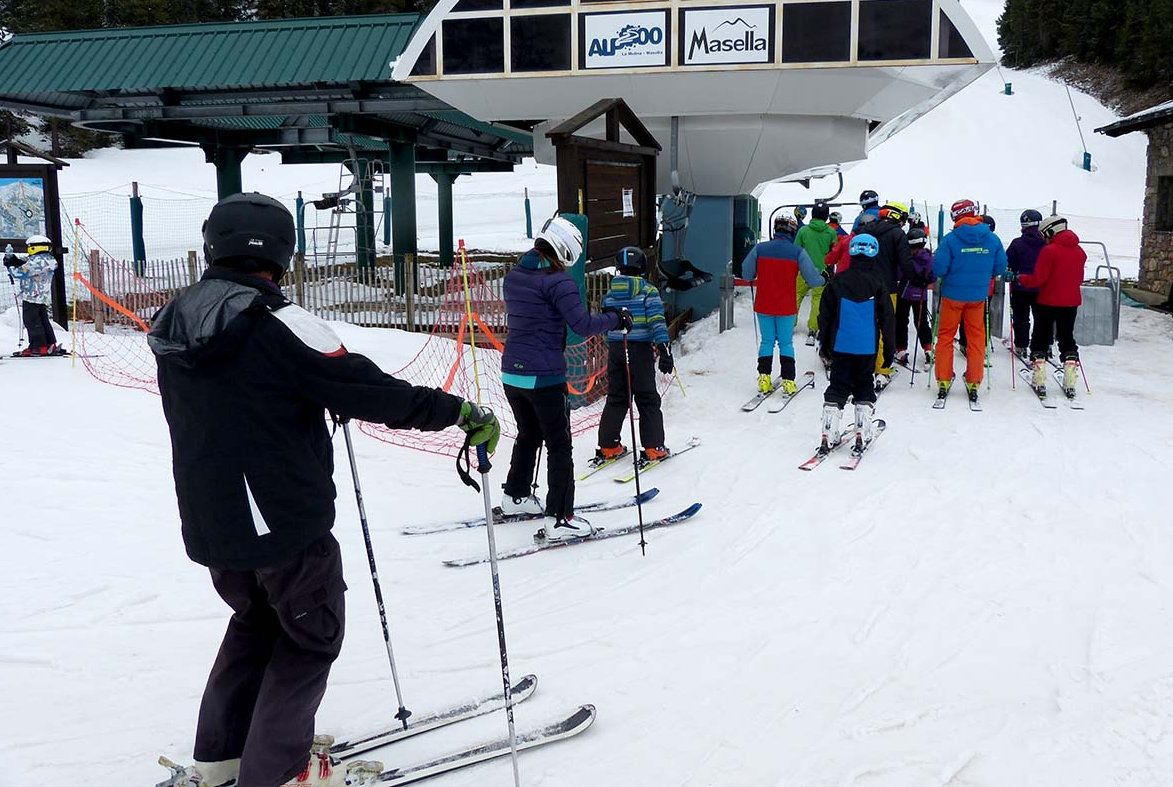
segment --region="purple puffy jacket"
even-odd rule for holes
[[[904,285],[901,296],[905,301],[921,301],[925,299],[928,285],[933,283],[936,278],[933,272],[933,254],[926,249],[921,248],[912,256],[912,267],[913,275]]]
[[[543,259],[535,249],[522,256],[516,265],[504,278],[504,292],[508,321],[508,331],[502,361],[502,372],[536,376],[565,376],[567,368],[564,355],[567,327],[583,337],[604,333],[617,327],[620,318],[612,313],[590,314],[582,302],[577,284],[569,274],[542,267]]]

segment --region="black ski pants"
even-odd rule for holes
[[[834,404],[842,410],[851,396],[856,404],[875,403],[876,399],[874,376],[875,362],[875,355],[862,355],[833,352],[831,356],[830,381],[824,395],[825,403]]]
[[[33,348],[47,347],[57,342],[54,330],[48,315],[48,306],[38,303],[22,301],[22,316],[25,327],[28,334],[29,346]]]
[[[650,342],[627,342],[630,355],[633,398],[639,413],[639,425],[640,441],[644,448],[658,448],[664,445],[665,439],[663,415],[661,409],[661,400],[656,383],[656,359]],[[602,447],[614,447],[621,443],[621,433],[628,411],[627,367],[623,342],[612,342],[609,346],[608,371],[608,391],[600,422],[598,444]]]
[[[522,498],[530,495],[539,450],[544,442],[547,450],[547,493],[545,507],[547,515],[566,518],[573,516],[575,487],[570,423],[566,384],[528,389],[505,385],[505,395],[514,415],[517,431],[504,491],[511,497]]]
[[[345,592],[339,546],[332,534],[325,535],[292,560],[274,567],[251,571],[210,569],[214,588],[233,611],[201,701],[194,750],[195,760],[207,762],[241,758],[237,787],[277,787],[302,772],[308,761],[314,730],[314,717],[326,690],[328,674],[341,649],[344,634]]]
[[[907,351],[909,333],[908,328],[910,316],[913,320],[917,338],[922,348],[932,347],[932,331],[929,325],[928,305],[926,300],[913,301],[898,297],[896,304],[895,321],[895,348],[897,352]]]
[[[1016,348],[1029,348],[1031,339],[1031,325],[1032,315],[1036,314],[1038,291],[1010,291],[1010,305],[1014,344]]]
[[[1061,360],[1079,360],[1078,348],[1074,336],[1074,328],[1079,307],[1064,307],[1035,304],[1035,325],[1030,344],[1032,358],[1045,358],[1053,341],[1057,340]]]

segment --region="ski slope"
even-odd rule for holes
[[[1011,390],[1007,354],[997,354],[984,414],[970,413],[958,396],[943,413],[929,409],[934,394],[902,373],[879,402],[890,427],[856,474],[827,463],[810,475],[796,469],[817,441],[822,382],[779,415],[737,410],[753,386],[755,349],[747,298],[738,298],[738,328],[719,336],[711,319],[690,330],[677,353],[688,395],[673,392],[665,403],[670,444],[701,436],[704,446],[645,476],[663,492],[646,514],[666,515],[697,499],[706,507],[692,523],[650,534],[646,558],[633,537],[575,547],[503,563],[502,584],[513,673],[537,672],[540,689],[517,713],[519,726],[536,724],[584,701],[598,705],[600,719],[582,738],[522,757],[522,778],[529,785],[990,785],[1143,785],[1164,783],[1173,757],[1173,684],[1167,660],[1173,633],[1165,623],[1173,570],[1173,537],[1168,528],[1173,428],[1166,416],[1173,399],[1173,322],[1157,313],[1125,309],[1120,344],[1083,353],[1093,389],[1086,412],[1045,411],[1023,387]],[[7,546],[0,581],[0,696],[5,697],[0,734],[4,787],[54,786],[100,762],[88,785],[152,784],[163,776],[156,755],[189,758],[198,699],[227,616],[204,571],[184,558],[171,482],[168,438],[157,397],[97,384],[68,360],[0,361],[0,397],[20,405],[6,422],[0,526]],[[478,513],[481,498],[460,485],[450,460],[388,446],[356,433],[358,456],[407,704],[421,712],[494,689],[500,679],[488,568],[449,569],[440,560],[483,552],[483,530],[408,538],[401,525]],[[347,640],[319,716],[319,729],[350,735],[389,719],[395,709],[345,461],[338,463],[338,526],[350,588]],[[380,751],[386,763],[401,765],[504,730],[500,714]],[[394,369],[418,348],[419,336],[338,325],[347,345]],[[497,762],[436,782],[447,787],[509,783],[509,764]],[[607,475],[580,485],[580,501],[616,493]],[[499,528],[501,549],[526,543],[531,527]],[[596,515],[600,524],[630,522],[628,511]],[[813,350],[798,346],[799,368],[814,368]],[[593,450],[588,438],[576,446],[580,465]],[[503,478],[507,449],[500,454],[493,486]]]

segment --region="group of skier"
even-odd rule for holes
[[[742,262],[741,278],[754,287],[754,310],[760,334],[757,365],[759,394],[793,396],[799,387],[792,337],[803,297],[812,294],[806,344],[815,345],[829,376],[822,417],[821,451],[830,451],[854,433],[855,449],[860,452],[872,439],[876,395],[889,384],[895,365],[915,366],[908,353],[910,320],[926,365],[934,364],[939,408],[944,405],[954,382],[953,343],[958,338],[967,358],[963,381],[972,408],[979,409],[979,389],[985,370],[990,300],[999,282],[1010,282],[1014,353],[1031,369],[1031,386],[1044,398],[1047,361],[1052,343],[1058,338],[1065,393],[1074,389],[1079,360],[1074,331],[1086,256],[1063,216],[1044,217],[1030,209],[1020,216],[1021,235],[1006,248],[995,233],[995,222],[970,199],[957,200],[950,208],[951,227],[932,252],[930,232],[924,220],[900,201],[882,201],[873,189],[860,194],[860,211],[849,234],[840,229],[824,203],[813,206],[811,223],[799,228],[796,213],[774,218],[772,238],[756,245]],[[840,433],[842,413],[849,399],[855,406],[855,429]],[[777,383],[771,374],[775,347],[778,351],[781,376]]]

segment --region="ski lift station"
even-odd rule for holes
[[[553,165],[568,130],[595,143],[574,157],[587,173],[574,201],[560,183],[559,210],[592,216],[591,204],[625,212],[655,203],[646,192],[633,199],[617,168],[631,165],[631,151],[652,155],[654,173],[641,173],[637,183],[685,207],[674,252],[714,278],[727,271],[738,237],[758,236],[761,220],[751,193],[762,183],[832,175],[957,92],[994,65],[995,57],[957,0],[627,0],[441,0],[430,13],[193,25],[17,35],[0,47],[0,106],[63,117],[81,126],[121,135],[127,147],[199,145],[216,169],[220,194],[259,186],[241,182],[240,160],[257,147],[278,151],[287,163],[336,161],[359,173],[372,162],[389,178],[396,267],[416,251],[414,173],[427,172],[440,182],[441,259],[451,259],[451,181],[461,174],[510,168],[527,155]],[[701,316],[718,306],[717,284],[707,284],[685,294],[677,305]],[[655,208],[640,210],[638,239],[646,243]],[[591,114],[588,109],[619,100],[619,110]],[[591,163],[613,170],[590,183]],[[815,197],[832,200],[833,183]],[[369,193],[357,201],[373,208]]]

